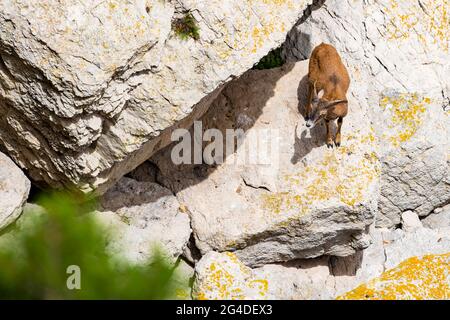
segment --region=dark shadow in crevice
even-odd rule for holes
[[[252,128],[261,115],[267,103],[274,95],[277,81],[292,70],[295,64],[286,64],[281,67],[267,70],[251,70],[245,73],[240,79],[230,82],[223,90],[207,111],[199,120],[202,125],[201,132],[202,136],[207,129],[217,129],[222,133],[224,150],[226,143],[226,129],[240,129],[245,133]],[[186,164],[174,165],[171,160],[171,154],[173,147],[179,143],[178,141],[169,145],[154,155],[151,159],[160,169],[157,179],[161,184],[176,193],[200,182],[208,178],[217,168],[218,164],[214,163],[210,164],[203,162],[200,164]],[[251,96],[251,99],[244,99],[252,104],[234,103],[238,98],[230,99],[232,94]],[[191,154],[194,155],[194,139],[193,126],[189,130],[191,137]],[[234,154],[238,150],[240,146],[234,145]],[[209,142],[202,142],[202,150]],[[224,162],[227,158],[227,153],[224,151]],[[194,163],[193,156],[190,161]],[[254,86],[248,85],[255,82]]]
[[[301,61],[309,58],[314,46],[318,44],[311,43],[311,35],[307,32],[303,32],[302,28],[298,27],[312,16],[312,12],[319,9],[325,4],[326,0],[314,0],[312,4],[307,7],[304,11],[302,16],[288,33],[285,43],[282,46],[282,57],[286,59],[287,62],[292,62]],[[297,48],[301,48],[301,50],[297,50]]]
[[[363,251],[358,251],[354,254],[349,256],[343,257],[329,256],[329,266],[330,274],[337,277],[342,276],[356,276],[357,270],[361,267],[363,256]]]

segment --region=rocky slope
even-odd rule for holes
[[[343,147],[333,150],[325,146],[325,126],[319,126],[311,132],[306,128],[302,114],[305,102],[305,89],[308,61],[304,61],[271,70],[251,71],[225,88],[202,119],[203,129],[218,128],[226,138],[226,129],[231,128],[245,132],[241,147],[222,164],[216,166],[202,165],[176,165],[170,160],[173,144],[151,159],[161,169],[157,180],[176,193],[179,200],[189,210],[196,244],[202,254],[212,251],[234,251],[247,265],[258,265],[301,258],[308,258],[324,255],[346,256],[370,245],[364,234],[367,227],[372,224],[377,206],[379,175],[379,163],[376,153],[376,146],[368,119],[355,100],[350,101],[351,114],[345,119]],[[266,157],[266,161],[239,161],[236,159],[248,159],[253,156]],[[191,133],[192,145],[196,136]]]
[[[413,299],[447,299],[450,286],[448,253],[450,249],[450,225],[433,230],[421,226],[413,231],[378,229],[371,232],[371,246],[355,255],[346,258],[326,257],[313,259],[292,261],[280,264],[268,264],[261,267],[250,269],[231,252],[222,253],[212,252],[205,255],[196,265],[196,278],[193,291],[194,298],[201,299],[333,299],[338,297],[349,299]],[[426,256],[431,254],[445,255],[435,260]],[[417,265],[424,255],[424,264]],[[413,272],[405,270],[409,266]],[[437,285],[440,290],[433,290]],[[373,280],[379,276],[381,280]],[[372,281],[367,285],[363,284]]]
[[[310,1],[236,0],[128,1],[33,1],[7,1],[0,2],[0,114],[0,140],[10,156],[37,181],[56,187],[61,186],[102,193],[118,179],[151,156],[155,151],[166,144],[173,126],[188,126],[205,111],[207,103],[215,94],[208,96],[225,82],[249,69],[273,48],[279,46]],[[184,40],[172,30],[172,24],[186,17],[188,11],[193,18],[200,35]]]
[[[450,86],[449,31],[448,0],[407,2],[387,0],[377,1],[327,0],[320,8],[312,12],[310,18],[290,32],[284,47],[284,56],[289,60],[305,59],[309,56],[314,46],[322,41],[333,44],[340,53],[349,69],[352,81],[351,92],[361,106],[367,110],[376,136],[380,141],[380,160],[382,164],[381,181],[381,193],[377,225],[389,227],[399,223],[402,211],[412,210],[422,217],[428,214],[435,208],[448,203],[450,196],[450,131]]]
[[[109,240],[108,251],[133,263],[142,263],[148,261],[156,247],[162,251],[172,261],[181,255],[189,239],[191,233],[189,216],[182,210],[178,201],[171,191],[155,183],[149,182],[140,182],[127,178],[123,178],[102,197],[99,210],[91,214],[111,233],[106,235]]]
[[[308,1],[252,1],[245,3],[235,1],[208,6],[202,1],[156,2],[146,8],[144,2],[128,8],[111,1],[90,9],[63,6],[50,14],[50,21],[40,21],[45,5],[32,3],[28,9],[11,4],[0,11],[0,44],[0,109],[6,116],[0,118],[0,140],[17,163],[26,168],[33,178],[54,185],[76,186],[87,191],[97,186],[101,194],[117,179],[154,154],[149,160],[120,180],[100,198],[101,208],[92,214],[108,227],[108,250],[137,264],[149,257],[155,244],[164,248],[171,259],[184,259],[188,275],[195,271],[194,299],[220,299],[449,298],[448,256],[450,249],[450,118],[449,107],[448,0],[411,2],[346,0],[315,1],[289,35],[282,52],[288,63],[272,70],[250,70],[225,85],[221,84],[244,72],[272,47],[279,44]],[[308,58],[312,48],[323,40],[336,46],[351,74],[352,83],[348,95],[350,111],[343,124],[343,142],[341,148],[327,149],[323,123],[310,130],[303,125]],[[173,130],[190,127],[191,138],[185,138],[194,152],[199,140],[193,130],[217,129],[206,140],[227,145],[227,128],[241,131],[222,163],[218,153],[195,164],[174,165],[173,158],[174,143],[165,147]],[[0,228],[14,221],[28,193],[29,182],[11,161],[0,153],[0,185],[13,194],[0,194]],[[188,7],[201,27],[200,40],[181,41],[170,30],[170,20],[179,16]],[[124,44],[119,34],[104,32],[117,23],[130,33]],[[152,34],[149,22],[161,23],[157,34]],[[73,24],[60,30],[70,11]],[[233,18],[222,16],[223,8],[233,11]],[[191,125],[195,119],[201,119],[201,128]],[[88,36],[92,29],[99,30],[96,37]],[[75,51],[77,40],[85,46]],[[143,38],[133,36],[142,28]],[[425,270],[435,262],[439,267]],[[123,19],[125,10],[132,16]]]

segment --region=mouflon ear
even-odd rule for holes
[[[314,81],[313,86],[313,98],[316,99],[320,99],[322,98],[324,94],[324,90],[322,89],[318,92],[317,93],[317,89],[316,85],[317,81]]]
[[[324,90],[322,88],[322,91],[321,89],[317,95],[319,99],[322,99],[324,94]]]

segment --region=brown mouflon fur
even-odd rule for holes
[[[336,49],[331,45],[323,43],[314,49],[311,55],[309,63],[309,87],[308,102],[306,108],[306,114],[307,126],[315,125],[321,119],[325,119],[327,130],[327,147],[333,147],[333,141],[331,133],[331,122],[337,119],[338,127],[334,142],[337,147],[341,145],[341,130],[343,119],[347,114],[348,110],[348,102],[346,96],[350,83],[350,77]]]

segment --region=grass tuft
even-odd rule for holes
[[[282,66],[285,62],[281,56],[281,48],[278,48],[271,51],[256,64],[253,69],[261,70],[268,69],[276,68]]]
[[[182,18],[174,19],[172,23],[172,29],[178,37],[184,40],[189,40],[187,39],[191,38],[195,40],[200,40],[200,30],[197,24],[195,19],[191,13],[186,13]]]

